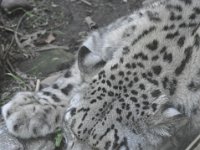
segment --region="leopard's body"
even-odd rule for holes
[[[49,133],[54,132],[57,127],[61,127],[63,122],[72,137],[69,136],[68,143],[70,138],[74,144],[71,144],[67,149],[81,149],[120,150],[146,150],[156,149],[158,145],[162,143],[163,139],[171,136],[186,123],[193,130],[199,131],[200,127],[200,108],[199,104],[200,100],[200,0],[163,0],[120,19],[108,26],[93,32],[83,44],[79,51],[77,60],[71,69],[69,70],[51,86],[43,89],[37,93],[25,92],[19,93],[7,104],[3,108],[3,115],[9,130],[12,134],[24,138],[43,136]],[[79,143],[85,143],[85,148]]]

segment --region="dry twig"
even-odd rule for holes
[[[87,5],[92,6],[92,3],[88,2],[90,1],[85,0],[81,0],[81,2],[85,3]]]
[[[0,25],[0,29],[6,30],[6,31],[10,32],[15,33],[15,31],[13,29],[3,26]],[[22,36],[22,34],[18,32],[16,32],[18,35]]]
[[[37,79],[36,84],[35,92],[38,92],[40,88],[40,81],[41,80]]]
[[[89,28],[93,30],[93,29],[97,29],[98,27],[96,23],[91,19],[92,18],[88,16],[88,17],[85,18],[85,21],[89,27]]]
[[[67,46],[62,46],[52,45],[48,45],[50,46],[46,46],[39,48],[38,48],[34,51],[39,52],[46,51],[54,49],[62,49],[69,50],[69,47]]]
[[[18,37],[17,33],[23,19],[25,18],[26,14],[26,12],[20,19],[15,30],[14,34],[15,40],[19,48],[23,49],[24,48],[21,43]]]

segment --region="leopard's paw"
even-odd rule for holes
[[[28,138],[35,137],[44,136],[55,131],[59,126],[61,123],[62,117],[60,112],[59,114],[59,110],[60,109],[55,106],[48,104],[43,104],[39,103],[38,98],[34,93],[30,92],[18,92],[13,98],[10,102],[3,106],[2,111],[2,113],[8,129],[10,133],[21,138]]]

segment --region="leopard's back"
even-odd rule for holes
[[[90,83],[86,88],[87,89],[82,98],[79,105],[73,108],[73,117],[69,114],[66,115],[67,122],[73,122],[70,127],[76,136],[80,139],[99,149],[115,149],[121,147],[118,149],[137,149],[151,147],[147,143],[151,145],[157,144],[159,140],[166,136],[170,136],[171,130],[165,129],[172,124],[166,120],[174,119],[173,124],[175,128],[177,116],[182,117],[183,114],[189,118],[195,116],[193,112],[198,110],[199,96],[199,64],[200,60],[199,45],[200,39],[199,35],[200,3],[198,0],[180,0],[172,1],[168,0],[164,5],[139,11],[126,18],[129,22],[105,34],[106,44],[101,47],[102,52],[106,54],[106,52],[113,48],[112,56],[98,74],[91,78]],[[158,125],[165,124],[163,128]],[[135,19],[131,19],[133,15]]]

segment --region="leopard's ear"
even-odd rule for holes
[[[88,48],[86,46],[82,46],[79,50],[78,55],[78,65],[79,69],[85,78],[86,77],[90,77],[94,75],[102,68],[103,68],[106,63],[106,61],[105,61],[101,58],[102,57],[98,55],[93,52]]]
[[[95,31],[89,36],[88,37],[83,43],[79,50],[78,55],[78,63],[79,69],[84,76],[90,76],[90,77],[94,75],[105,65],[107,61],[104,57],[104,55],[108,55],[103,53],[106,53],[102,50],[104,45],[104,40],[103,42],[102,35],[98,32],[100,31]]]

